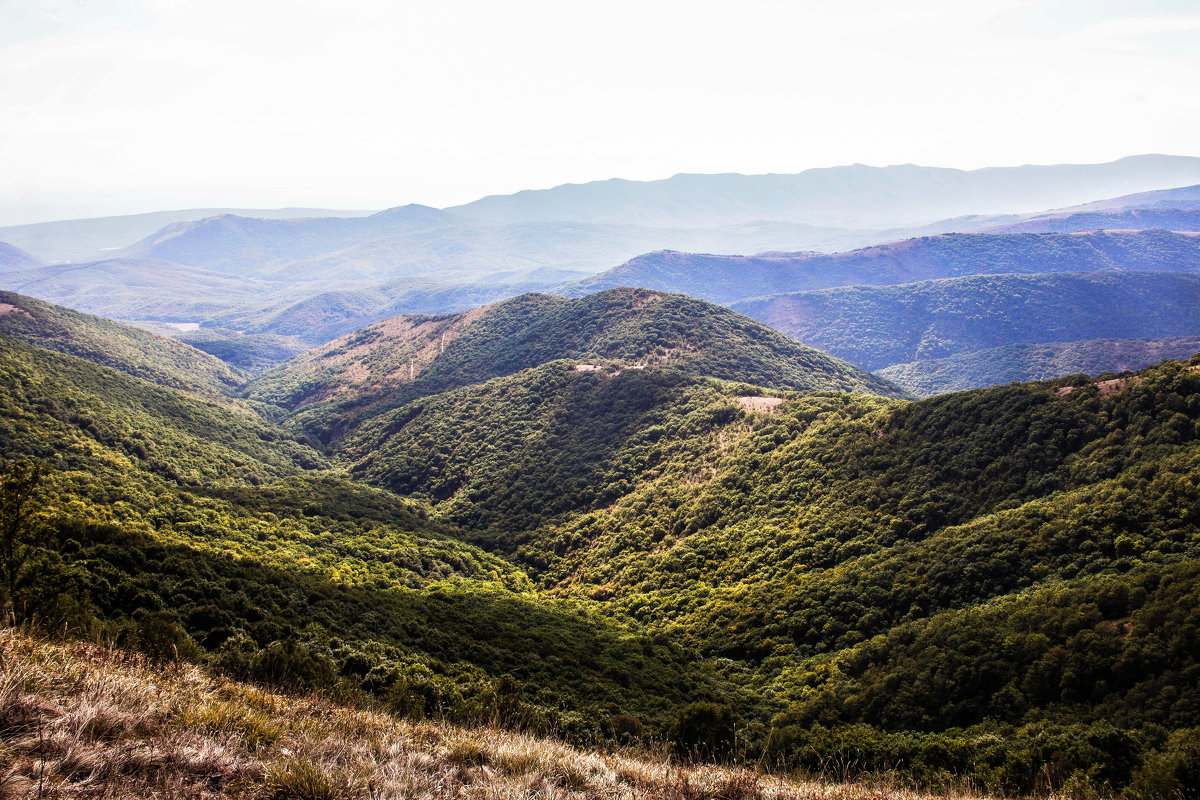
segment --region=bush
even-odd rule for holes
[[[687,759],[712,761],[727,757],[732,753],[734,742],[734,719],[732,709],[727,705],[708,702],[695,702],[681,709],[672,730],[672,737],[677,755]]]

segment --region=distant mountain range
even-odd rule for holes
[[[106,217],[55,221],[0,227],[0,241],[8,242],[31,252],[47,263],[103,259],[106,253],[113,253],[167,226],[184,221],[192,221],[225,214],[238,214],[243,216],[272,219],[311,217],[351,217],[373,213],[368,211],[351,211],[311,208],[255,209],[200,208]]]
[[[661,251],[643,255],[609,271],[583,280],[565,290],[570,294],[580,295],[617,286],[637,286],[682,293],[720,303],[733,303],[750,298],[796,291],[855,285],[886,285],[975,274],[1096,271],[1107,269],[1200,271],[1200,236],[1153,230],[1149,231],[1054,234],[948,234],[910,239],[843,253],[764,253],[754,256],[725,256]]]
[[[232,214],[206,209],[3,228],[13,243],[0,247],[0,285],[77,309],[180,334],[201,324],[210,332],[188,337],[241,368],[263,371],[306,346],[321,344],[377,321],[406,313],[453,314],[534,291],[578,296],[629,286],[687,295],[727,305],[786,294],[853,286],[890,286],[974,275],[1026,275],[1109,271],[1200,272],[1200,185],[1200,159],[1163,156],[1140,156],[1100,165],[1029,166],[967,172],[911,166],[877,168],[858,165],[787,175],[685,175],[658,182],[612,181],[490,198],[445,211],[413,204],[375,213],[288,209]],[[1144,336],[1175,336],[1174,329],[1145,329]],[[844,317],[848,336],[863,329]],[[770,315],[789,331],[786,315]],[[1010,337],[986,346],[1021,343]]]
[[[812,170],[790,175],[706,175],[682,174],[663,180],[642,182],[616,179],[489,197],[447,210],[466,216],[492,222],[562,221],[650,225],[661,227],[707,227],[763,220],[792,221],[824,226],[859,228],[884,228],[915,225],[968,214],[1029,212],[1081,203],[1099,198],[1200,183],[1200,158],[1143,154],[1104,164],[1006,167],[968,171],[907,165],[873,167],[860,164]]]
[[[1064,342],[1103,338],[1117,339],[1200,336],[1200,273],[1109,271],[1105,272],[1020,275],[980,275],[891,286],[853,286],[780,295],[733,304],[733,308],[813,346],[870,370],[1017,343]]]
[[[1095,375],[1139,370],[1167,359],[1186,360],[1200,352],[1200,335],[1174,338],[1144,339],[1097,339],[1067,342],[1013,344],[977,351],[895,365],[879,370],[878,374],[923,397],[1001,384],[1049,379],[1078,374]]]

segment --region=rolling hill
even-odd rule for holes
[[[893,286],[856,286],[781,295],[736,304],[734,308],[799,340],[869,369],[878,370],[894,365],[1020,343],[1062,342],[1101,338],[1136,339],[1200,335],[1200,275],[1176,273],[1112,272],[1027,275],[982,275]]]
[[[225,275],[202,269],[154,259],[116,258],[97,262],[49,265],[7,274],[3,284],[12,290],[57,304],[111,318],[184,322],[198,321],[260,302],[275,287],[238,275]]]
[[[0,367],[9,379],[0,384],[0,460],[4,491],[20,473],[19,459],[34,459],[52,470],[38,486],[39,546],[27,549],[12,606],[52,630],[90,631],[143,652],[158,663],[180,657],[204,660],[230,675],[294,689],[341,686],[363,697],[377,697],[409,716],[525,723],[586,739],[598,736],[617,713],[633,713],[659,731],[667,729],[672,711],[705,693],[707,667],[694,664],[679,646],[659,645],[627,626],[535,592],[519,568],[464,542],[456,529],[431,521],[423,506],[348,480],[299,438],[252,411],[182,393],[67,354],[52,352],[0,334]],[[94,348],[122,343],[97,330]]]
[[[902,392],[870,374],[818,352],[729,310],[687,297],[633,289],[617,289],[577,299],[531,294],[448,317],[404,316],[381,322],[315,349],[252,381],[247,388],[248,397],[292,409],[306,408],[303,417],[324,440],[341,437],[348,428],[370,415],[413,399],[480,382],[561,359],[592,360],[610,370],[665,366],[692,374],[783,389],[859,391],[898,396]]]
[[[11,292],[0,291],[0,334],[46,349],[75,356],[166,387],[226,396],[242,385],[244,377],[221,360],[175,340],[119,324],[107,319],[84,314]]]
[[[845,388],[888,388],[730,312],[686,297],[619,289],[577,300],[532,295],[453,317],[400,318],[349,337],[249,385],[283,405],[279,425],[246,408],[164,387],[96,363],[0,336],[0,452],[4,490],[25,474],[13,459],[41,459],[54,469],[42,482],[12,609],[48,630],[116,642],[158,665],[181,658],[262,687],[322,691],[365,709],[385,708],[407,717],[550,732],[571,743],[668,747],[677,758],[729,758],[829,774],[885,773],[888,780],[943,788],[955,780],[1008,796],[1076,787],[1080,793],[1183,792],[1200,716],[1195,639],[1200,578],[1200,363],[1170,362],[1113,380],[1076,376],[909,401]],[[178,721],[268,748],[273,712],[261,687],[255,717],[231,702]],[[95,361],[131,359],[130,334],[97,326],[88,334]],[[1102,281],[1107,274],[959,278],[1016,282],[1032,293],[1039,283]],[[315,448],[299,429],[350,422],[331,449]],[[1126,273],[1119,280],[1151,281],[1157,273]],[[316,364],[321,384],[302,384]],[[10,706],[12,714],[52,710]]]
[[[1076,374],[1118,373],[1141,369],[1167,359],[1186,360],[1200,351],[1200,336],[1162,339],[1102,339],[1034,344],[1022,343],[890,366],[878,371],[881,375],[922,397],[1013,382],[1044,380]]]
[[[34,256],[18,248],[4,242],[0,241],[0,268],[6,277],[14,271],[26,270],[42,266],[43,262]]]
[[[811,170],[793,175],[708,175],[682,174],[663,180],[642,182],[616,179],[485,198],[446,210],[468,217],[493,222],[563,221],[649,225],[661,227],[707,227],[763,220],[787,221],[848,228],[887,228],[927,223],[968,214],[1031,212],[1154,189],[1163,189],[1200,182],[1200,159],[1144,154],[1105,164],[1007,167],[966,171],[910,165],[875,167],[860,164]]]
[[[117,216],[42,222],[0,227],[0,240],[8,241],[32,253],[45,262],[54,263],[100,260],[168,225],[226,214],[278,219],[313,217],[361,216],[372,212],[306,208],[264,209],[230,209],[202,208]]]
[[[780,293],[856,285],[886,285],[978,274],[1015,273],[1083,272],[1111,269],[1200,272],[1200,236],[1153,230],[1054,234],[948,234],[910,239],[843,253],[765,253],[754,256],[726,256],[669,252],[645,254],[605,273],[590,277],[566,289],[569,294],[583,294],[624,284],[687,294],[724,305]]]

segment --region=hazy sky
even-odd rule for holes
[[[1200,155],[1200,3],[1195,0],[927,0],[576,1],[244,0],[0,0],[0,223],[201,206],[381,208],[415,201],[441,207],[490,194],[612,177],[654,179],[680,172],[789,172],[847,163],[915,163],[966,168],[1025,163],[1094,162],[1145,152]]]

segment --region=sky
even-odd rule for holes
[[[1196,0],[806,0],[538,2],[527,0],[270,0],[0,0],[0,224],[194,207],[376,209],[414,202],[443,207],[493,194],[615,177],[649,180],[684,172],[787,172],[852,163],[912,163],[968,169],[1029,163],[1095,163],[1139,153],[1200,154],[1200,3]]]

